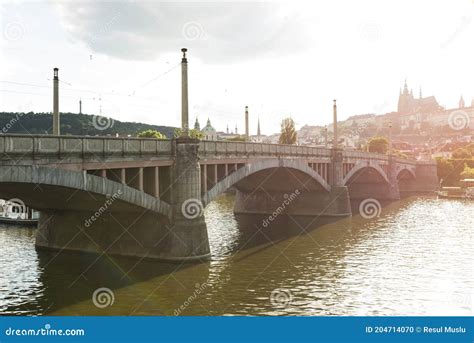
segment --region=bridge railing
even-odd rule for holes
[[[201,141],[199,149],[200,153],[206,155],[223,155],[262,156],[301,156],[326,157],[330,157],[331,153],[330,149],[321,148],[306,146],[289,145],[249,142],[233,142],[211,141]]]
[[[383,154],[374,153],[358,151],[344,150],[343,153],[343,157],[349,159],[368,159],[375,160],[388,161],[388,156]]]
[[[29,157],[45,156],[50,157],[79,156],[83,157],[89,155],[103,156],[110,155],[145,155],[143,154],[170,156],[172,155],[172,146],[170,140],[159,140],[151,138],[130,138],[108,137],[78,136],[27,135],[17,134],[9,134],[7,135],[0,135],[0,155],[2,159],[10,159],[15,156]]]

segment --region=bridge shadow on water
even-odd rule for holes
[[[169,309],[162,307],[163,303],[157,304],[156,300],[146,299],[151,293],[160,298],[161,284],[166,283],[163,290],[163,297],[179,299],[184,294],[189,295],[191,290],[196,289],[195,285],[207,282],[209,275],[210,261],[197,264],[181,263],[169,263],[153,260],[65,251],[37,250],[38,264],[40,275],[41,292],[33,301],[25,303],[18,307],[8,307],[4,313],[12,313],[53,315],[66,313],[70,315],[139,314],[170,315]],[[304,235],[323,225],[336,222],[338,218],[292,218],[282,215],[266,227],[257,228],[256,223],[260,223],[268,216],[244,215],[235,215],[239,235],[229,254],[235,255],[235,261],[249,258],[278,243],[300,235]],[[106,309],[102,310],[94,305],[92,301],[94,291],[105,287],[113,291],[117,303],[124,302],[119,298],[120,290],[126,289],[127,295],[127,310],[111,312]],[[138,308],[136,313],[130,312],[134,307]],[[114,311],[118,310],[116,305]]]
[[[251,253],[247,254],[243,253],[237,259],[237,261],[259,253],[264,250],[274,245],[300,236],[309,234],[313,231],[323,226],[337,223],[345,219],[341,217],[323,217],[301,216],[293,216],[281,215],[269,222],[269,215],[260,215],[236,214],[235,216],[240,234],[239,239],[234,250],[242,252],[251,248]]]
[[[182,270],[197,265],[159,262],[154,260],[93,254],[79,252],[44,250],[37,250],[38,264],[40,275],[38,282],[41,290],[31,302],[24,303],[19,306],[5,308],[3,313],[12,314],[55,315],[55,312],[84,301],[83,307],[88,313],[91,308],[94,315],[115,314],[133,314],[129,311],[134,307],[131,303],[127,312],[121,313],[93,312],[95,310],[100,310],[92,301],[94,291],[105,287],[113,291],[132,286],[136,305],[148,306],[145,300],[146,296],[154,291],[159,291],[161,281],[148,284],[146,281],[168,275],[166,282],[173,285],[167,288],[175,289],[177,294],[184,289],[194,289],[196,282],[206,282],[209,264],[203,263],[192,269],[193,276],[186,279],[174,279],[172,275]],[[170,314],[162,312],[158,307],[152,307],[151,311],[157,315]],[[84,311],[80,310],[76,313],[67,313],[71,315],[84,315]],[[145,285],[142,289],[139,284]]]
[[[176,308],[183,299],[172,305],[162,306],[170,299],[178,299],[189,296],[190,292],[196,288],[196,284],[203,284],[207,282],[213,262],[194,264],[167,263],[152,260],[74,252],[37,250],[40,291],[32,300],[16,307],[7,307],[4,313],[39,314],[90,314],[94,315],[115,314],[123,315],[138,314],[171,315],[169,308]],[[345,235],[351,224],[351,218],[331,217],[311,217],[278,215],[270,222],[268,215],[244,215],[234,214],[236,227],[230,228],[239,231],[234,237],[234,241],[225,255],[230,256],[236,262],[251,258],[284,241],[290,242],[300,236],[317,234],[321,244],[329,243]],[[125,289],[127,308],[122,310],[115,306],[112,313],[96,307],[92,301],[94,291],[106,287],[115,293],[117,303],[125,302],[120,298],[121,290]],[[354,217],[358,215],[360,203],[354,200],[352,204]],[[222,215],[228,217],[232,215],[232,208],[230,203],[223,211]],[[220,256],[221,252],[213,251],[213,260],[225,259],[229,257]],[[151,295],[160,297],[160,304],[147,298]],[[229,230],[224,225],[217,230]],[[388,203],[381,203],[381,207],[385,207]],[[136,306],[137,312],[131,311]],[[163,293],[161,288],[165,282]]]

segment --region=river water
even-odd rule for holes
[[[19,315],[315,315],[473,315],[474,289],[473,265],[474,237],[474,203],[421,197],[404,199],[385,206],[378,217],[366,219],[358,214],[350,218],[330,222],[317,220],[311,224],[283,217],[275,224],[263,228],[261,217],[234,217],[232,196],[226,195],[209,205],[205,211],[213,259],[207,263],[181,265],[134,259],[72,253],[36,251],[34,247],[35,230],[27,228],[0,227],[0,313]]]

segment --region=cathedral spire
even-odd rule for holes
[[[257,136],[261,136],[260,125],[260,121],[258,117],[257,135]]]
[[[408,95],[408,88],[406,79],[405,78],[404,87],[403,94],[406,95]]]
[[[422,89],[420,85],[419,96],[419,98],[422,99]]]
[[[463,108],[465,107],[465,103],[462,94],[459,101],[459,108]]]

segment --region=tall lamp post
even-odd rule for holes
[[[328,145],[328,129],[327,124],[324,129],[324,134],[325,144],[326,149]]]
[[[54,68],[53,73],[54,71],[53,78],[53,135],[60,135],[60,124],[59,103],[59,85],[58,68]]]
[[[181,94],[182,96],[182,122],[181,126],[182,132],[181,137],[189,137],[189,124],[188,101],[188,67],[186,55],[187,49],[183,47],[181,50],[183,54],[181,62],[182,80]]]
[[[338,137],[337,118],[337,109],[336,100],[332,100],[334,101],[333,108],[333,117],[334,133],[333,144],[333,148],[337,149],[338,147]]]
[[[388,155],[391,156],[392,154],[392,121],[389,121],[388,125],[389,131],[388,136]]]

